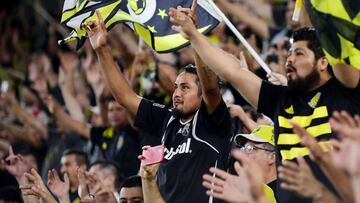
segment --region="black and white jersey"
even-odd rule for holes
[[[215,167],[225,169],[227,168],[228,157],[231,146],[230,140],[232,135],[230,115],[223,100],[212,114],[208,114],[204,102],[201,107],[196,113],[192,120],[184,123],[178,118],[172,116],[171,109],[159,104],[151,102],[142,98],[135,121],[135,125],[144,130],[162,137],[162,140],[165,145],[165,149],[164,160],[161,164],[157,176],[157,180],[159,188],[161,194],[167,202],[175,203],[192,202],[211,202],[210,198],[206,195],[205,189],[202,185],[202,177],[205,173],[209,173],[209,167]],[[219,202],[217,199],[212,202]]]

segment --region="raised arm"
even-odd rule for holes
[[[131,88],[121,72],[118,66],[114,61],[112,56],[111,51],[107,44],[107,33],[101,14],[97,11],[96,11],[99,21],[91,21],[84,25],[83,24],[83,29],[85,29],[88,34],[91,44],[97,55],[98,59],[100,63],[102,72],[112,93],[116,100],[128,110],[133,116],[136,115],[141,99]]]
[[[5,95],[6,101],[6,103],[9,104],[10,107],[12,112],[15,116],[17,118],[21,120],[25,123],[30,125],[32,127],[40,134],[42,138],[46,139],[47,137],[47,128],[45,124],[44,124],[38,119],[33,115],[22,108],[18,101],[17,101],[13,92],[8,92],[6,96]]]
[[[181,33],[183,37],[190,40],[193,47],[201,58],[208,66],[212,70],[218,75],[233,85],[250,104],[257,108],[259,96],[261,85],[262,80],[253,73],[247,70],[241,68],[239,60],[233,56],[214,46],[206,39],[206,37],[197,31],[190,18],[184,14],[180,11],[176,9],[171,8],[169,14],[171,16],[170,20],[177,26],[173,26],[173,29]]]
[[[164,90],[169,94],[172,95],[174,91],[174,85],[173,85],[175,82],[177,73],[175,68],[172,65],[164,63],[159,63],[157,69],[158,67],[158,71],[159,83]]]
[[[203,99],[207,109],[208,113],[211,113],[215,111],[217,107],[220,103],[222,98],[218,84],[218,78],[216,74],[211,70],[208,67],[202,60],[198,55],[199,54],[195,53],[195,62],[197,69],[197,73],[199,77],[202,89],[202,93]]]
[[[83,122],[85,119],[85,117],[82,111],[81,105],[80,104],[76,98],[75,91],[73,84],[73,73],[65,73],[65,71],[64,70],[60,68],[59,73],[59,83],[60,87],[65,103],[66,107],[68,110],[71,116],[74,120],[81,121]]]
[[[146,165],[142,163],[140,167],[140,174],[142,182],[142,187],[144,199],[144,203],[153,203],[151,202],[160,203],[165,203],[165,201],[161,195],[156,181],[156,177],[160,164],[158,163],[153,164],[149,165]],[[147,150],[150,146],[145,146],[144,145],[143,150]],[[143,155],[139,155],[138,157],[140,160],[144,158]]]
[[[358,85],[360,77],[360,73],[358,69],[356,69],[350,65],[344,64],[338,64],[333,66],[333,71],[336,78],[346,87],[350,88],[354,88]]]
[[[270,36],[268,26],[265,21],[261,19],[254,13],[245,6],[241,4],[230,3],[228,0],[220,0],[222,1],[218,1],[218,4],[222,6],[225,10],[225,12],[235,17],[236,17],[242,22],[249,26],[253,32],[260,36],[261,38],[268,41]]]
[[[90,129],[85,123],[72,118],[72,117],[65,112],[62,108],[52,97],[49,96],[44,100],[50,112],[54,113],[55,116],[58,122],[61,122],[67,130],[72,131],[87,139],[90,139]]]
[[[203,99],[207,109],[208,113],[210,113],[214,112],[221,101],[221,96],[220,89],[218,85],[218,78],[216,74],[211,70],[208,67],[196,52],[194,49],[194,60],[196,65],[197,71],[201,85]],[[178,9],[181,11],[192,19],[193,22],[196,26],[196,18],[195,13],[197,5],[197,0],[194,0],[191,9],[187,8]]]

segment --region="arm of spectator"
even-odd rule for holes
[[[217,74],[233,85],[250,104],[257,108],[258,104],[259,96],[262,80],[253,73],[247,70],[240,68],[240,63],[238,59],[211,44],[206,38],[206,37],[197,31],[190,17],[187,16],[179,10],[171,8],[169,13],[171,22],[175,24],[172,28],[182,34],[183,37],[190,40],[193,47],[204,62]]]
[[[110,125],[108,117],[108,99],[106,98],[112,97],[110,90],[106,87],[105,87],[102,92],[99,99],[99,105],[101,118],[104,126],[108,126]]]
[[[279,177],[283,182],[281,183],[281,187],[286,190],[293,192],[300,196],[305,198],[309,198],[313,200],[313,202],[320,203],[333,202],[331,203],[340,202],[330,191],[315,178],[310,168],[302,156],[297,157],[298,165],[294,162],[288,161],[283,161],[281,166],[278,168],[279,173]]]
[[[157,67],[158,69],[158,74],[159,82],[162,88],[170,95],[172,95],[174,91],[174,85],[176,78],[177,74],[176,70],[172,65],[164,63],[159,63]]]
[[[194,49],[194,59],[196,66],[198,76],[201,84],[203,100],[206,105],[207,110],[209,114],[210,114],[215,111],[217,107],[220,103],[222,98],[221,95],[218,83],[218,78],[216,74],[211,70],[210,70],[204,62],[196,52]],[[185,14],[192,19],[194,25],[196,26],[197,23],[195,13],[197,5],[197,1],[195,0],[194,0],[191,9],[185,8],[177,9],[179,10]]]
[[[156,175],[160,165],[158,162],[157,164],[147,165],[141,164],[140,169],[140,174],[142,182],[142,186],[144,199],[144,203],[150,203],[154,202],[159,203],[165,203],[165,201],[161,195],[158,186],[156,182]],[[143,146],[143,150],[147,150],[147,146]],[[139,157],[140,161],[142,159],[142,155],[140,155]]]
[[[138,40],[137,42],[135,37],[134,39],[134,33],[129,31],[125,26],[123,26],[119,29],[116,29],[117,35],[117,36],[121,36],[120,37],[121,42],[125,45],[127,49],[132,55],[136,55],[136,54],[138,50]]]
[[[145,68],[146,63],[147,64],[146,58],[145,54],[146,55],[144,48],[141,48],[135,55],[135,57],[132,64],[131,71],[130,80],[130,84],[133,89],[137,89],[139,85],[140,82],[139,79],[141,75]]]
[[[252,131],[259,126],[259,125],[248,116],[247,115],[244,111],[242,107],[239,105],[231,104],[227,104],[228,109],[232,118],[234,117],[238,117],[249,131],[251,132]]]
[[[57,172],[55,169],[53,169],[48,171],[48,186],[51,192],[58,198],[61,203],[70,203],[70,199],[69,195],[70,185],[69,179],[67,173],[64,174],[64,181],[61,181]]]
[[[58,55],[60,62],[59,73],[59,77],[58,82],[61,88],[66,88],[70,93],[70,94],[74,95],[76,94],[74,82],[73,78],[77,68],[79,64],[79,60],[73,54],[60,52],[59,51]]]
[[[196,51],[194,49],[194,60],[196,65],[198,77],[199,77],[200,82],[202,90],[202,95],[205,105],[206,103],[207,110],[209,114],[213,113],[219,105],[222,99],[219,86],[218,84],[218,80],[219,80],[216,74],[211,70],[209,68],[200,57]],[[192,20],[195,26],[196,26],[196,18],[195,13],[197,5],[197,0],[194,0],[191,9],[188,9],[184,8],[184,13],[188,15]]]
[[[40,134],[42,138],[46,139],[48,135],[47,132],[47,128],[45,124],[44,124],[33,115],[21,107],[19,103],[16,99],[14,94],[12,91],[8,91],[5,96],[6,100],[6,103],[10,106],[11,110],[15,116],[16,117],[21,120],[25,123],[30,125],[32,127]]]
[[[228,0],[221,0],[217,2],[221,7],[225,9],[225,12],[237,18],[242,22],[249,26],[253,31],[255,33],[263,39],[265,40],[269,40],[270,35],[269,31],[268,26],[265,21],[264,21],[258,17],[258,16],[245,6],[241,4],[230,3]]]
[[[114,61],[109,47],[107,45],[107,33],[101,14],[97,10],[98,21],[91,21],[84,26],[84,28],[88,34],[91,44],[97,55],[99,61],[101,65],[102,71],[109,87],[110,87],[112,93],[118,102],[122,105],[134,116],[136,115],[141,99],[131,88],[121,72],[118,66]]]
[[[333,65],[333,67],[332,69],[335,76],[344,86],[350,88],[354,88],[358,86],[360,77],[360,73],[358,69],[355,68],[350,65],[346,64],[336,64],[338,65]]]
[[[55,116],[58,122],[61,122],[64,126],[66,130],[69,130],[73,131],[83,137],[87,139],[90,139],[90,129],[85,122],[78,121],[74,119],[64,111],[60,105],[50,96],[49,96],[44,99],[44,100],[50,112],[52,112]]]
[[[18,140],[20,140],[24,141],[28,143],[32,146],[37,149],[39,149],[42,147],[42,143],[38,136],[36,136],[36,130],[29,126],[25,123],[23,128],[22,128],[19,126],[12,124],[3,124],[4,128],[4,129],[8,130],[11,135],[11,136],[15,136]]]
[[[40,55],[40,63],[42,64],[45,78],[46,78],[48,85],[49,83],[50,88],[55,88],[58,84],[58,80],[57,76],[54,72],[53,70],[51,61],[48,56],[44,53]]]
[[[25,79],[25,74],[15,69],[6,69],[5,71],[9,76],[15,80],[20,81],[24,81]]]
[[[351,183],[346,173],[335,166],[331,159],[330,154],[323,151],[323,150],[317,142],[315,138],[310,135],[306,130],[295,123],[292,122],[293,130],[300,138],[301,144],[309,149],[314,160],[317,162],[328,178],[332,183],[337,191],[340,195],[343,201],[348,202],[353,202],[353,195],[352,191],[347,188],[351,188]]]
[[[68,73],[70,72],[69,70],[67,74],[62,68],[60,68],[59,73],[59,81],[60,87],[65,103],[66,107],[68,110],[72,118],[78,121],[84,121],[84,115],[81,108],[80,104],[77,100],[75,94],[75,90],[73,86],[73,78],[72,73]]]
[[[37,173],[35,169],[31,169],[30,173],[25,173],[24,175],[26,178],[30,183],[31,184],[20,185],[20,188],[24,196],[36,196],[39,200],[40,202],[45,203],[55,203],[57,202],[51,194],[49,190],[47,188],[42,180],[41,176]]]
[[[85,74],[87,82],[89,83],[91,87],[94,91],[97,101],[98,101],[101,94],[105,86],[103,79],[100,72],[100,65],[98,61],[94,61],[93,63],[92,50],[89,51],[86,51],[87,53],[86,57],[83,63],[82,64],[84,71],[85,69]],[[89,44],[90,48],[91,50],[91,46]],[[85,48],[88,49],[88,47]]]
[[[245,4],[259,16],[268,22],[273,22],[273,16],[271,6],[271,2],[262,0],[245,0],[244,3]]]

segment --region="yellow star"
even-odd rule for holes
[[[155,26],[148,26],[150,25],[147,26],[149,30],[153,33],[154,33],[158,32],[155,30]]]
[[[164,9],[158,9],[158,11],[157,15],[161,17],[161,19],[163,19],[167,16],[169,15],[166,14],[166,10]]]

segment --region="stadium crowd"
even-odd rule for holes
[[[0,202],[48,203],[105,202],[161,203],[166,202],[262,202],[312,202],[321,203],[360,202],[360,72],[349,64],[330,65],[305,9],[301,10],[299,21],[292,21],[296,0],[216,0],[217,4],[272,70],[267,74],[222,21],[211,33],[204,35],[196,30],[195,5],[191,8],[170,8],[166,15],[173,24],[173,29],[189,40],[191,45],[172,53],[160,54],[150,49],[125,25],[119,24],[107,32],[100,12],[96,12],[98,19],[83,24],[89,38],[78,52],[70,45],[58,45],[57,41],[64,38],[63,28],[59,24],[63,1],[30,1],[15,0],[3,2],[0,11],[0,72],[1,86],[0,109]],[[163,160],[148,164],[148,153],[155,145],[164,149]]]

